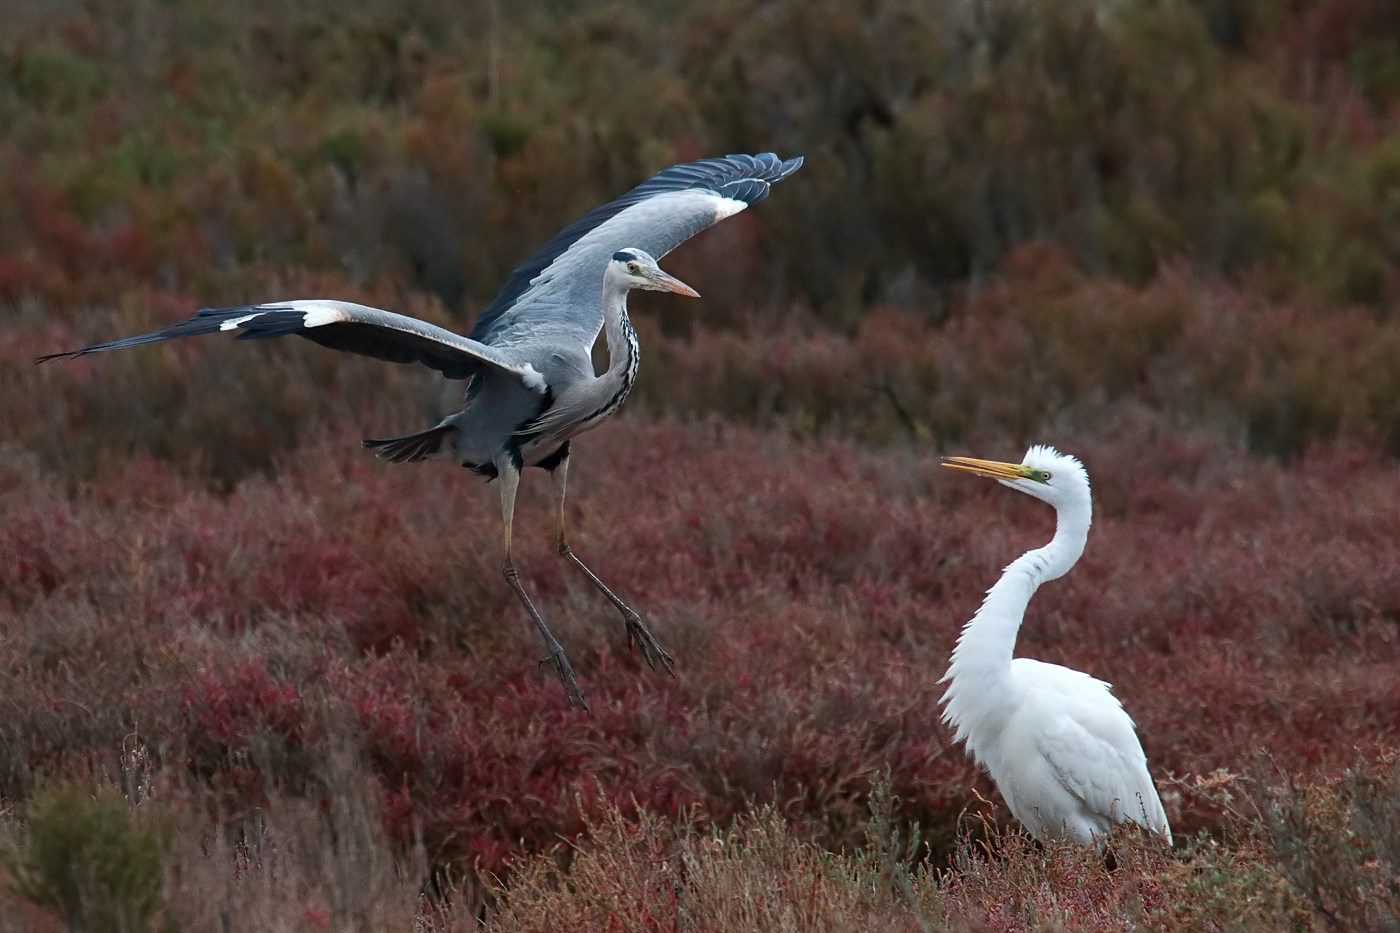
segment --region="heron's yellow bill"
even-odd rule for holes
[[[1000,480],[1016,480],[1029,478],[1030,468],[1025,465],[963,457],[943,457],[941,463],[948,468]]]

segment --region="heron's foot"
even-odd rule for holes
[[[578,685],[574,671],[561,646],[555,645],[550,656],[541,660],[540,665],[552,664],[556,674],[562,685],[570,706],[588,712],[589,707]]]
[[[646,663],[653,670],[657,669],[655,662],[659,661],[669,675],[675,677],[673,660],[645,626],[637,612],[624,606],[623,613],[627,631],[629,651],[635,646],[640,648]]]

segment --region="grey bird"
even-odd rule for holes
[[[802,157],[785,160],[766,154],[725,156],[672,166],[564,229],[513,273],[466,337],[406,315],[337,300],[301,300],[201,310],[189,319],[146,334],[41,357],[39,362],[217,332],[235,332],[238,340],[298,335],[327,347],[394,362],[422,364],[466,385],[464,408],[427,430],[399,437],[363,441],[393,463],[449,458],[485,477],[500,479],[504,550],[503,574],[545,641],[551,662],[572,705],[588,708],[568,657],[521,585],[511,554],[513,514],[521,470],[532,465],[551,473],[556,515],[557,548],[623,614],[629,645],[636,644],[653,670],[657,661],[674,676],[673,662],[636,613],[574,554],[566,537],[563,510],[572,437],[599,424],[622,404],[635,381],[640,349],[625,306],[628,290],[645,289],[698,297],[698,293],[660,269],[656,260],[698,232],[766,198],[772,185],[800,168]],[[610,366],[598,376],[590,352],[601,330],[606,336]]]

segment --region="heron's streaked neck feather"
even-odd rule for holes
[[[1091,520],[1091,508],[1087,488],[1084,496],[1058,509],[1056,533],[1047,545],[1027,552],[1007,566],[1000,579],[989,590],[979,610],[963,628],[944,679],[949,685],[944,696],[946,721],[957,727],[959,740],[966,735],[968,717],[992,712],[987,704],[990,697],[1005,696],[1010,689],[1011,664],[1018,632],[1030,599],[1042,583],[1065,575],[1083,553]]]
[[[604,291],[604,328],[609,354],[609,367],[603,378],[607,379],[618,385],[625,383],[629,386],[634,377],[639,360],[639,348],[634,328],[631,324],[627,308],[627,290],[607,281]]]
[[[617,410],[628,395],[635,380],[640,358],[639,344],[628,314],[626,305],[628,289],[614,282],[610,275],[604,280],[603,299],[604,328],[609,354],[608,370],[596,381],[589,394],[594,398],[594,409],[583,419],[585,426],[607,417]]]

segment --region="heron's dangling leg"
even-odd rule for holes
[[[511,558],[511,542],[514,506],[520,477],[518,468],[512,462],[497,463],[500,481],[504,538],[504,555],[503,575],[518,597],[541,634],[550,653],[546,661],[552,663],[565,691],[569,704],[587,710],[588,706],[577,683],[575,674],[562,646],[548,628],[542,617],[525,592]]]
[[[556,509],[556,539],[559,553],[579,568],[592,582],[622,613],[627,631],[629,648],[635,644],[641,649],[645,661],[654,671],[657,660],[674,677],[673,660],[645,626],[639,614],[614,594],[580,558],[575,555],[567,540],[565,528],[564,506],[569,458],[567,442],[561,450],[562,456],[550,470]]]

